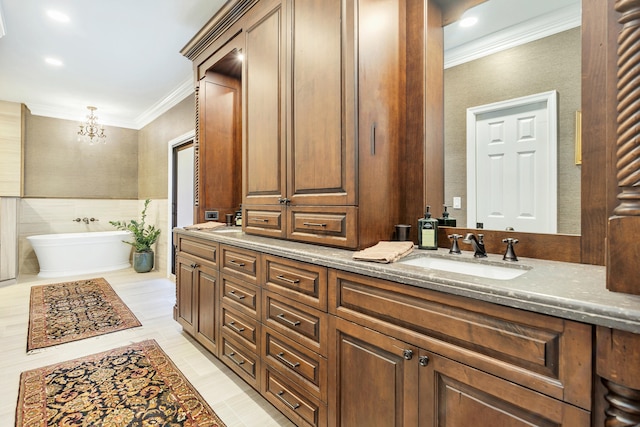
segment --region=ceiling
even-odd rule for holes
[[[0,70],[0,100],[25,103],[32,114],[79,121],[84,119],[89,105],[97,107],[96,113],[103,124],[135,129],[141,128],[193,92],[192,63],[179,52],[223,4],[226,0],[0,0],[0,37]],[[490,0],[467,12],[479,15],[479,24],[471,29],[460,30],[455,22],[445,28],[445,63],[449,67],[492,52],[499,48],[509,48],[515,38],[521,42],[528,37],[538,38],[579,25],[581,0]],[[69,22],[62,23],[48,17],[47,10],[57,10],[69,16]],[[58,58],[64,65],[54,67],[44,62],[46,57]]]
[[[84,120],[89,105],[97,107],[96,113],[104,124],[135,129],[139,129],[193,92],[193,77],[191,61],[181,55],[180,51],[226,1],[224,0],[0,0],[0,34],[3,27],[5,35],[0,38],[0,100],[25,103],[33,114],[72,120]],[[48,17],[47,10],[57,10],[69,16],[69,23],[58,22]],[[54,67],[44,62],[46,56],[61,60],[63,65]]]

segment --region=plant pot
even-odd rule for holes
[[[148,272],[152,270],[154,266],[154,253],[151,249],[150,251],[140,252],[133,252],[133,266],[135,271],[139,273],[143,273]]]

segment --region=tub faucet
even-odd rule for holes
[[[85,217],[81,220],[86,224],[89,224],[89,218]]]
[[[471,244],[474,250],[474,258],[482,258],[487,257],[486,251],[483,238],[484,238],[484,234],[478,234],[477,238],[473,233],[467,233],[463,240],[464,243]]]

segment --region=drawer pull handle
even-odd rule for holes
[[[230,321],[232,322],[229,322],[229,327],[235,331],[239,333],[243,332],[246,329],[243,327],[237,328],[239,327],[235,326],[235,322],[234,321]]]
[[[291,279],[286,277],[282,275],[278,275],[277,278],[288,283],[295,284],[297,284],[301,281],[298,279]]]
[[[292,321],[286,318],[284,313],[281,313],[277,315],[277,318],[281,319],[281,320],[290,325],[295,327],[299,326],[301,322],[296,320],[297,321]]]
[[[325,227],[328,225],[325,223],[316,223],[304,222],[303,225],[309,227]]]
[[[284,357],[284,352],[278,352],[277,355],[278,359],[285,363],[287,365],[294,369],[299,367],[300,363],[299,362],[295,362],[295,363],[288,360]]]
[[[429,357],[427,356],[420,356],[419,359],[419,365],[423,367],[425,367],[428,365],[429,361]]]
[[[238,365],[242,365],[246,362],[243,360],[238,360],[233,357],[234,356],[237,354],[234,352],[232,352],[227,355],[232,361]]]
[[[228,295],[237,299],[240,300],[244,299],[247,296],[243,295],[238,295],[234,292],[236,291],[231,291],[227,293],[229,294]]]
[[[286,405],[291,409],[295,411],[296,410],[300,407],[300,403],[292,404],[285,399],[283,395],[284,395],[284,391],[282,390],[281,390],[277,393],[277,397]]]
[[[259,222],[268,223],[269,221],[269,219],[263,218],[253,218],[254,223],[255,222]]]
[[[237,260],[230,260],[229,263],[230,264],[240,267],[244,267],[245,265],[245,263],[236,261]]]

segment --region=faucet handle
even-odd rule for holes
[[[506,238],[501,240],[503,243],[507,243],[507,247],[505,253],[503,257],[503,260],[508,261],[518,261],[517,257],[514,250],[513,245],[518,243],[518,239],[512,238]]]
[[[451,248],[449,252],[451,254],[461,254],[461,251],[458,244],[458,239],[464,236],[457,234],[452,234],[447,237],[451,239],[452,239],[452,244]]]

